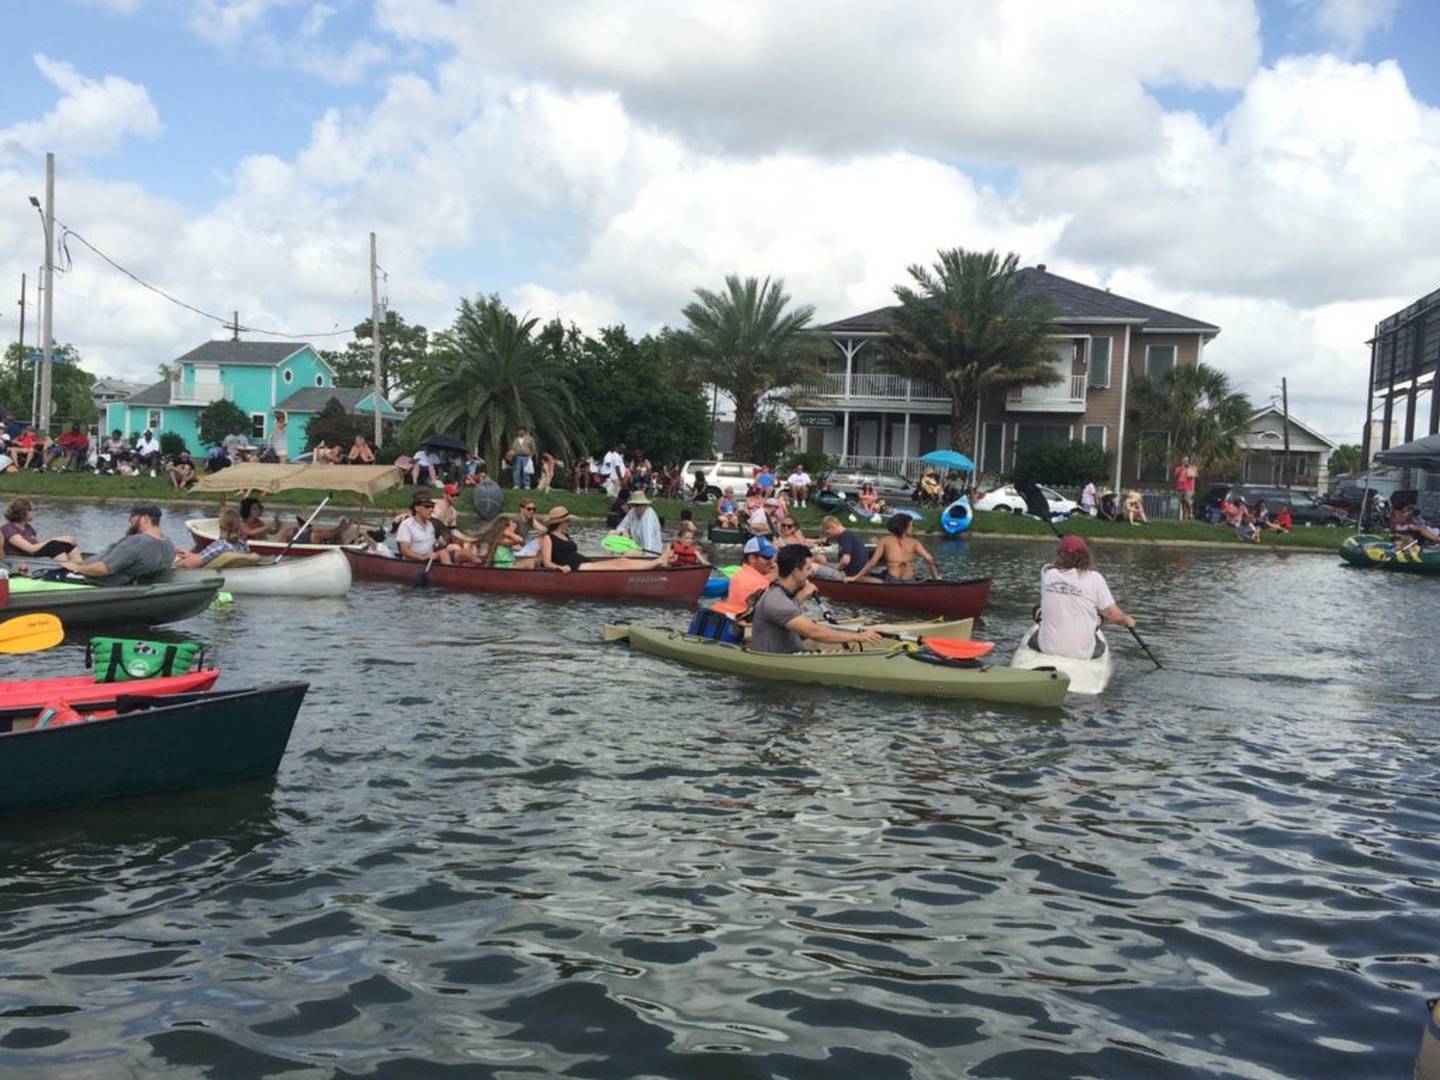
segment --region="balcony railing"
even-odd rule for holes
[[[1072,375],[1068,379],[1050,386],[1032,386],[1009,390],[1007,397],[1007,409],[1014,411],[1052,412],[1071,412],[1084,413],[1086,405],[1086,375]]]
[[[911,379],[903,375],[879,373],[855,373],[847,376],[843,373],[823,373],[808,381],[803,390],[811,396],[831,398],[851,398],[892,401],[948,401],[948,396],[939,385]]]
[[[172,380],[170,384],[170,402],[174,404],[207,405],[219,400],[234,401],[233,387],[212,383],[197,383],[193,381]]]

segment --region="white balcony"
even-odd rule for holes
[[[219,383],[178,380],[172,380],[170,384],[170,403],[176,405],[194,405],[205,406],[219,400],[234,400],[233,387],[225,386]]]
[[[911,402],[948,403],[949,398],[940,386],[911,379],[903,375],[880,373],[857,373],[847,376],[843,373],[822,373],[810,381],[803,389],[808,397],[820,399],[836,399],[861,404],[893,404]]]
[[[1009,390],[1006,405],[1007,410],[1017,412],[1084,413],[1086,408],[1086,375],[1071,375],[1060,382],[1049,386],[1033,386]]]

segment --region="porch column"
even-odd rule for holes
[[[902,466],[901,470],[903,474],[908,470],[909,454],[909,441],[911,417],[908,409],[904,415],[904,421],[902,441]]]
[[[859,348],[852,339],[848,339],[842,346],[846,359],[844,395],[852,397],[853,383],[852,377],[854,357]]]
[[[841,463],[845,465],[849,450],[849,441],[850,411],[847,409],[842,412],[842,430]],[[847,353],[847,388],[848,386],[848,375],[849,359]]]

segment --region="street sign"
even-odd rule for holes
[[[832,412],[799,411],[797,415],[799,425],[803,427],[816,428],[834,428],[836,424],[836,415]]]

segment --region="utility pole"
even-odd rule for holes
[[[1289,474],[1290,444],[1288,403],[1288,380],[1282,377],[1283,443],[1283,454],[1281,470],[1281,487],[1288,487],[1287,478]]]
[[[373,436],[374,445],[377,450],[382,445],[382,408],[380,310],[378,288],[377,246],[376,233],[370,232],[370,282],[372,297],[373,392],[374,423]]]
[[[240,342],[239,334],[240,328],[238,317],[238,310],[232,311],[233,319],[232,324],[228,327],[232,332],[232,342]]]
[[[19,329],[18,342],[23,348],[25,341],[25,332],[27,280],[27,275],[23,272],[19,302],[20,315],[19,316]],[[23,366],[23,358],[21,362]]]
[[[54,153],[46,152],[46,185],[44,219],[45,242],[46,246],[42,311],[42,367],[39,392],[40,434],[48,435],[51,416],[53,327],[54,221]]]

